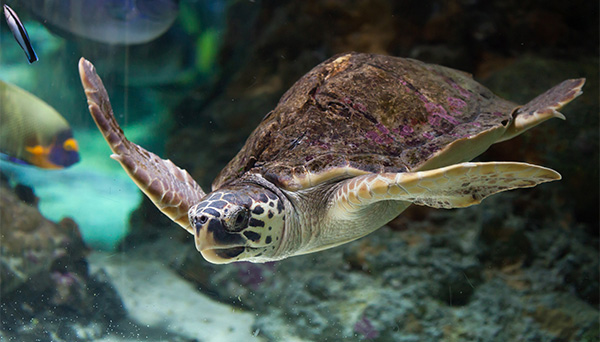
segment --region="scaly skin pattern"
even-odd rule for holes
[[[285,244],[283,240],[288,238],[289,233],[284,230],[296,225],[297,219],[295,212],[284,194],[257,174],[238,182],[227,189],[215,191],[206,196],[202,201],[191,207],[189,211],[190,223],[194,230],[196,249],[201,252],[205,259],[214,263],[219,263],[225,260],[234,260],[238,259],[255,262],[265,262],[285,258],[288,254],[282,248]],[[288,239],[294,242],[298,239]]]
[[[387,173],[371,174],[355,177],[339,183],[335,191],[331,193],[327,213],[312,241],[305,241],[303,246],[299,247],[305,254],[341,244],[369,234],[398,215],[412,203],[437,208],[460,208],[477,204],[490,195],[511,189],[531,187],[541,183],[560,179],[560,174],[550,169],[525,163],[507,162],[489,162],[487,163],[463,163],[433,170],[407,173]]]
[[[580,94],[584,80],[567,80],[522,107],[496,97],[464,73],[443,67],[400,58],[352,53],[334,57],[313,69],[286,93],[275,110],[267,115],[240,152],[213,182],[213,191],[207,195],[186,171],[127,140],[115,119],[106,90],[90,62],[81,59],[79,69],[91,114],[119,162],[132,179],[160,210],[195,236],[196,247],[210,263],[227,263],[238,261],[267,262],[326,249],[360,238],[387,223],[413,203],[438,208],[458,208],[476,204],[488,196],[506,190],[531,187],[541,183],[561,179],[557,172],[540,166],[514,162],[465,163],[496,142],[512,137],[552,117],[563,117],[557,110]]]
[[[510,139],[513,137],[522,133],[526,130],[539,124],[551,118],[555,118],[565,119],[564,115],[556,111],[577,97],[582,94],[582,88],[585,83],[585,79],[570,79],[563,82],[535,98],[526,104],[517,109],[514,116],[515,118],[504,134],[498,142]]]
[[[179,168],[169,160],[164,160],[154,154],[131,142],[127,139],[115,119],[108,95],[101,80],[97,74],[93,65],[82,58],[79,63],[79,70],[81,81],[87,97],[89,110],[98,127],[114,154],[111,157],[119,162],[131,178],[162,212],[189,232],[194,234],[188,220],[188,209],[194,204],[198,203],[205,194],[201,188],[186,171]]]

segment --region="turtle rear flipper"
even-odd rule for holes
[[[556,117],[564,120],[566,118],[558,110],[583,93],[582,88],[585,83],[585,77],[578,79],[572,79],[566,80],[538,96],[526,104],[516,109],[514,113],[512,122],[498,142],[504,141],[510,139],[539,124],[551,118]]]
[[[178,167],[169,160],[164,160],[127,139],[115,119],[107,92],[93,65],[82,57],[79,62],[79,73],[88,101],[89,110],[97,125],[114,154],[110,157],[118,161],[136,184],[152,201],[163,213],[191,233],[195,233],[190,226],[187,213],[190,207],[201,201],[205,194],[201,188],[186,171]]]

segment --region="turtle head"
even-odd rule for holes
[[[278,259],[276,255],[281,242],[285,219],[284,203],[274,192],[259,186],[247,185],[243,186],[219,190],[209,194],[198,204],[190,208],[188,214],[191,225],[194,229],[196,247],[206,260],[212,263],[220,264],[238,261],[264,262]]]

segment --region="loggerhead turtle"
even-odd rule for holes
[[[457,208],[476,204],[489,195],[510,189],[530,187],[562,178],[555,170],[520,162],[468,162],[494,143],[509,139],[550,118],[565,118],[557,110],[580,94],[585,79],[566,80],[523,106],[499,98],[463,72],[410,59],[359,53],[348,53],[333,57],[312,69],[284,94],[275,109],[267,114],[250,136],[241,150],[220,173],[212,184],[212,192],[206,194],[186,171],[127,140],[114,117],[107,93],[92,64],[82,58],[79,63],[79,71],[91,114],[119,162],[138,186],[164,214],[195,236],[196,247],[207,261],[214,263],[228,263],[236,261],[266,262],[318,251],[340,245],[369,234],[397,216],[412,203],[438,208]]]

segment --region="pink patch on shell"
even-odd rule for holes
[[[437,115],[433,115],[429,117],[428,116],[428,121],[431,126],[439,126],[441,123],[441,117]]]
[[[434,138],[434,136],[427,132],[425,132],[421,135],[424,137],[425,137],[425,138],[430,140]]]
[[[379,131],[383,134],[385,135],[389,134],[390,130],[381,123],[378,123],[376,126]]]
[[[407,82],[402,79],[398,79],[398,81],[406,87],[408,88]]]
[[[374,131],[370,131],[366,133],[366,137],[371,140],[378,144],[390,144],[394,142],[394,139],[387,135],[380,135],[376,132]]]
[[[354,109],[362,112],[366,112],[367,111],[367,107],[364,104],[360,103],[354,103],[352,106]]]
[[[454,117],[450,116],[447,112],[441,105],[430,102],[429,102],[425,104],[425,107],[427,111],[431,116],[429,119],[430,124],[434,125],[434,126],[439,124],[438,120],[432,120],[433,117],[438,117],[442,118],[455,125],[459,123]]]
[[[403,125],[401,130],[400,135],[404,137],[406,137],[411,135],[414,133],[414,129],[411,127],[407,125]]]
[[[448,97],[447,100],[451,112],[456,115],[456,114],[460,114],[462,109],[466,106],[466,102],[461,99],[453,97]]]
[[[407,89],[407,92],[412,93],[417,95],[421,101],[426,102],[428,102],[428,99],[422,94],[418,92],[413,91],[408,85],[408,83],[402,79],[398,79],[400,83],[404,85]]]
[[[450,83],[452,87],[460,93],[460,95],[466,98],[468,98],[471,96],[470,92],[461,87],[453,81],[450,82]]]
[[[447,115],[443,118],[445,119],[451,123],[455,125],[458,125],[459,123],[460,122],[453,117],[448,115]]]
[[[378,138],[378,134],[377,133],[373,131],[370,131],[366,133],[366,137],[371,140],[376,140]]]
[[[428,122],[433,126],[437,126],[441,124],[440,118],[445,120],[454,125],[458,125],[459,121],[454,118],[451,114],[455,115],[461,113],[458,111],[466,106],[466,102],[460,99],[449,96],[447,100],[450,108],[450,115],[442,105],[432,102],[424,95],[410,88],[407,82],[402,79],[398,79],[399,82],[407,88],[407,92],[417,95],[424,104],[426,110],[429,114]],[[458,85],[453,80],[448,79],[448,81],[452,87],[459,91],[460,94],[466,98],[470,97],[470,93]]]
[[[439,105],[431,102],[428,102],[424,104],[427,111],[430,115],[443,115],[441,114],[445,112],[445,109]]]

